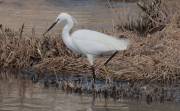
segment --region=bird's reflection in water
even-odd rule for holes
[[[93,111],[94,108],[95,110],[95,105],[97,101],[96,99],[98,99],[98,95],[94,92],[92,92],[92,96],[91,94],[92,98],[91,107],[86,110],[87,111]],[[107,95],[106,94],[103,96],[104,101],[103,99],[103,106],[102,104],[103,109],[109,110],[108,109],[108,103],[109,99]],[[117,101],[116,97],[113,97],[114,105],[116,108],[116,101]],[[99,95],[99,98],[101,101],[102,97],[101,99],[102,96]]]

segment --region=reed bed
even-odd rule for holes
[[[173,24],[171,23],[172,19],[173,18],[177,17],[179,13],[179,8],[180,8],[178,4],[176,6],[172,7],[168,6],[164,1],[165,0],[150,0],[142,1],[140,0],[137,4],[142,11],[144,13],[139,13],[139,18],[131,16],[132,15],[131,12],[118,23],[119,24],[115,26],[116,29],[120,30],[128,30],[133,31],[138,34],[143,36],[147,36],[147,34],[151,34],[156,32],[159,31],[163,30],[167,25],[178,25],[178,27],[180,26],[179,21],[180,20],[175,21],[177,22]],[[179,19],[179,16],[178,18],[175,19]]]
[[[110,34],[112,35],[131,36],[132,42],[127,50],[119,53],[108,65],[109,69],[109,77],[115,80],[124,80],[141,79],[160,80],[176,80],[180,78],[179,71],[180,73],[180,29],[176,27],[169,25],[161,31],[157,32],[153,34],[148,34],[147,37],[142,37],[137,35],[132,32],[128,31],[122,33],[114,32]],[[26,36],[21,36],[21,30],[17,34],[13,34],[7,35],[7,32],[3,30],[1,25],[0,44],[0,68],[12,68],[39,69],[46,69],[49,71],[70,71],[75,73],[73,74],[80,74],[85,72],[91,74],[90,68],[88,62],[84,56],[76,54],[67,48],[64,44],[62,40],[60,35],[49,35],[45,36],[40,40],[35,37],[34,31],[32,31],[32,35]],[[103,62],[111,55],[109,54],[107,55],[101,55],[95,59],[95,64],[97,76],[102,79],[106,79],[104,73],[102,69]]]
[[[108,77],[114,80],[125,80],[123,81],[132,80],[149,80],[153,81],[158,80],[168,81],[166,80],[175,81],[180,79],[180,34],[179,21],[180,23],[179,11],[175,11],[171,17],[167,17],[166,23],[160,23],[165,24],[161,30],[154,30],[153,34],[148,31],[147,30],[143,37],[140,33],[141,31],[140,29],[138,34],[133,30],[123,28],[123,31],[110,31],[100,30],[100,32],[119,37],[131,37],[132,42],[127,50],[121,52],[108,64],[109,72]],[[35,69],[41,70],[44,69],[49,72],[60,72],[64,71],[69,72],[80,75],[84,73],[91,75],[89,64],[86,57],[73,52],[66,47],[63,42],[61,38],[61,34],[59,35],[54,34],[50,35],[43,36],[42,38],[37,38],[35,35],[35,30],[33,27],[31,35],[23,34],[24,23],[21,29],[17,32],[13,32],[9,29],[5,28],[0,24],[0,68]],[[101,55],[95,59],[95,66],[98,79],[106,79],[102,66],[105,61],[111,54],[106,55]],[[147,22],[142,22],[142,24],[147,25]],[[155,20],[154,18],[151,19]]]

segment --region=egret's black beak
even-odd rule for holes
[[[53,23],[49,29],[42,35],[44,35],[54,27],[58,22],[58,19],[57,21]]]

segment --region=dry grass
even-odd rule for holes
[[[18,31],[20,32],[15,33],[13,32],[9,29],[3,29],[2,25],[1,27],[0,25],[1,30],[0,37],[0,57],[1,57],[0,61],[1,67],[16,68],[26,68],[32,66],[33,63],[39,61],[40,61],[39,55],[37,51],[38,47],[39,49],[38,45],[37,38],[35,38],[34,34],[34,30],[33,28],[32,35],[33,36],[28,36],[22,37],[23,29],[24,25],[23,25],[21,30]],[[35,61],[33,60],[38,59]]]
[[[180,78],[180,49],[180,29],[169,26],[170,27],[166,27],[163,31],[157,32],[151,35],[147,35],[147,37],[143,38],[142,37],[134,36],[133,39],[134,40],[130,47],[126,52],[121,61],[116,61],[117,65],[118,63],[120,64],[117,69],[114,69],[116,74],[117,74],[115,78],[120,79],[124,78],[125,79],[143,79],[158,80],[156,79],[165,80],[176,80]],[[115,65],[113,68],[116,67]]]
[[[120,20],[120,21],[119,25],[116,25],[115,28],[118,29],[134,31],[136,33],[140,35],[146,36],[150,33],[151,34],[155,32],[163,30],[167,25],[178,25],[176,26],[180,27],[179,20],[175,23],[173,24],[171,22],[172,18],[179,16],[179,12],[180,8],[178,4],[176,6],[172,7],[168,6],[163,0],[148,0],[146,1],[141,1],[137,2],[137,5],[142,9],[143,13],[139,13],[139,18],[131,16],[131,12],[126,16],[128,17],[122,18],[125,20]],[[176,19],[180,19],[179,17]]]

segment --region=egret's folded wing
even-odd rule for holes
[[[77,52],[85,54],[88,54],[97,55],[111,51],[113,50],[111,50],[104,44],[102,44],[96,41],[88,40],[73,39],[73,43],[77,50],[78,48],[78,51]]]
[[[114,37],[109,36],[99,32],[89,30],[85,30],[86,29],[82,30],[79,30],[74,32],[71,36],[74,44],[76,44],[76,45],[79,49],[81,48],[85,51],[86,48],[86,51],[91,50],[90,52],[94,52],[92,51],[93,49],[95,54],[95,52],[98,53],[96,52],[102,53],[110,51],[119,50],[123,50],[127,49],[128,43],[129,45],[129,40],[127,39],[118,39]]]

